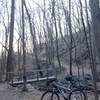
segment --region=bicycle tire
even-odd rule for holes
[[[60,100],[60,98],[58,94],[58,93],[51,91],[47,91],[45,92],[44,92],[41,98],[41,100]],[[47,95],[50,94],[50,96]],[[55,95],[56,98],[54,98]],[[49,99],[46,99],[48,98],[49,96]],[[45,97],[46,97],[46,98],[45,98]]]
[[[79,91],[75,90],[77,91],[72,91],[69,95],[69,99],[67,100],[86,100],[86,96],[84,92],[83,91]]]

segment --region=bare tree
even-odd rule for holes
[[[26,62],[26,48],[25,35],[25,24],[24,20],[25,22],[24,17],[25,17],[24,14],[25,14],[24,11],[24,2],[26,1],[22,0],[21,4],[22,2],[21,6],[22,5],[21,9],[22,7],[22,37],[23,51],[23,79],[24,85],[23,83],[24,87],[23,85],[23,91],[27,91],[26,82],[27,82],[26,75],[26,66],[25,68]]]
[[[92,24],[93,30],[92,30],[94,34],[95,39],[95,43],[97,50],[99,59],[100,61],[100,44],[99,46],[100,38],[100,9],[99,2],[100,4],[99,0],[89,0],[89,2],[91,10]],[[95,94],[96,92],[95,100],[99,100],[97,94],[97,92],[96,81],[94,81],[95,87]],[[94,74],[93,72],[94,80],[97,80],[96,79],[96,73],[94,72],[96,69],[94,65],[93,70]]]
[[[54,0],[52,2],[52,15],[54,23],[56,35],[56,48],[57,58],[60,70],[61,72],[62,68],[62,67],[59,55],[59,50],[58,39],[58,35],[57,22],[55,12],[55,7],[56,1]]]
[[[11,14],[10,18],[11,16],[10,23],[10,32],[9,43],[9,47],[7,61],[7,66],[6,70],[7,72],[6,76],[6,80],[9,81],[12,79],[12,73],[10,72],[12,72],[14,68],[13,61],[13,41],[14,27],[14,18],[15,10],[14,12],[15,8],[15,0],[11,0]]]
[[[72,25],[71,20],[71,0],[69,0],[69,12],[68,23],[70,36],[70,46],[69,51],[70,55],[69,53],[70,57],[70,75],[74,74],[72,72],[72,42],[73,44],[72,37],[73,37],[72,32],[72,27],[71,23]]]
[[[31,36],[32,36],[33,47],[34,45],[33,49],[35,56],[36,63],[37,67],[38,70],[42,69],[41,68],[39,64],[39,60],[37,52],[36,39],[36,33],[34,23],[33,21],[33,29],[32,27],[32,23],[31,18],[29,13],[25,2],[24,3],[25,7],[28,17],[29,24]],[[43,73],[40,71],[39,71],[40,75],[40,77],[43,77]]]

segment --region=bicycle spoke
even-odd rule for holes
[[[77,93],[73,92],[70,97],[70,100],[84,100],[85,98],[84,94],[80,92],[75,92]]]

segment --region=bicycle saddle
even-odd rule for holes
[[[72,75],[68,75],[65,77],[66,81],[78,81],[79,80],[77,76]]]
[[[72,76],[70,75],[68,75],[64,78],[68,81],[71,81],[72,80]]]

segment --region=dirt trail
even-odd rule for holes
[[[32,86],[27,86],[29,91],[27,92],[22,92],[22,89],[21,88],[17,88],[9,86],[7,83],[0,83],[0,100],[40,100],[40,99],[42,95],[44,93],[37,90]],[[94,98],[93,94],[88,94],[88,98],[89,96],[88,100],[94,100]],[[63,99],[60,97],[61,100],[65,100]],[[100,98],[98,99],[100,100]]]
[[[3,84],[2,82],[0,85],[0,100],[40,100],[40,98],[42,94],[41,92],[33,88],[29,89],[29,91],[27,92],[22,92],[20,88],[18,89],[14,87],[14,88],[10,86],[5,83]]]

